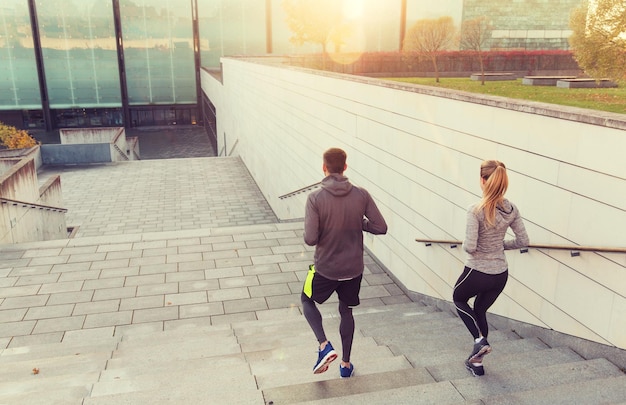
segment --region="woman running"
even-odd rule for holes
[[[487,339],[488,335],[487,310],[496,300],[505,287],[508,276],[508,267],[504,250],[522,248],[528,246],[529,240],[519,211],[516,206],[504,197],[508,186],[508,178],[505,164],[495,160],[485,160],[480,167],[480,184],[483,194],[482,200],[469,207],[467,214],[466,235],[462,246],[468,255],[463,271],[454,287],[453,298],[458,313],[474,339],[473,350],[465,362],[466,368],[475,376],[484,376],[483,357],[492,351]],[[509,227],[513,232],[516,238],[504,240]],[[473,309],[467,302],[474,296]]]

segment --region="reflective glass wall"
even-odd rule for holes
[[[0,110],[31,109],[41,109],[41,99],[39,88],[37,68],[28,5],[25,0],[2,0],[0,7]]]
[[[196,103],[196,86],[194,61],[191,1],[167,0],[120,0],[121,16],[129,105]]]
[[[105,107],[121,107],[120,85],[113,16],[111,4],[100,0],[37,0],[36,4],[41,44],[50,105],[54,109]]]
[[[226,55],[266,55],[266,0],[198,0],[198,4],[200,39],[202,66],[213,67],[219,66],[219,58]]]
[[[197,3],[198,36],[201,66],[219,69],[220,57],[234,55],[289,55],[321,52],[319,44],[307,43],[298,47],[289,41],[293,34],[288,28],[282,0],[0,0],[0,120],[7,115],[2,110],[21,115],[28,126],[40,125],[47,110],[54,127],[97,125],[124,125],[128,126],[193,124],[198,122],[196,68],[192,6]],[[342,9],[343,19],[351,24],[350,33],[340,51],[357,55],[363,52],[397,51],[400,47],[405,15],[407,28],[417,19],[451,15],[457,22],[460,18],[464,0],[336,0]],[[38,59],[42,65],[41,82],[46,84],[44,94],[48,95],[49,111],[42,105],[37,64]],[[30,3],[36,11],[37,26],[33,35],[29,10]],[[123,46],[123,59],[118,55],[117,42],[118,35]],[[38,37],[41,45],[41,53],[34,48]]]

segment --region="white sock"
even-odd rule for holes
[[[475,343],[477,343],[481,341],[482,339],[482,337],[479,337],[475,339]]]

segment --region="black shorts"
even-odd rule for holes
[[[362,275],[351,279],[338,281],[329,279],[324,277],[315,271],[314,265],[310,265],[307,277],[304,283],[303,294],[312,299],[319,304],[323,303],[336,291],[340,301],[351,307],[359,306],[360,302],[359,297]]]

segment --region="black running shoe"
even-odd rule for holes
[[[484,336],[480,341],[474,344],[473,350],[468,359],[469,362],[477,363],[481,363],[484,356],[490,353],[493,350]]]
[[[482,364],[478,365],[471,363],[469,359],[465,361],[465,365],[467,369],[471,372],[473,376],[478,377],[478,376],[482,376],[485,374],[483,365]]]

